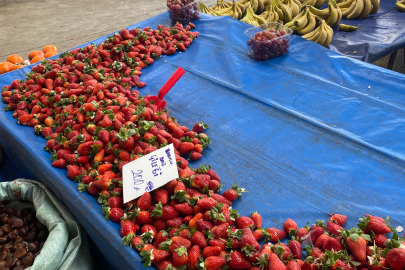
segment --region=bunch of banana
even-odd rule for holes
[[[232,2],[220,0],[218,0],[217,3],[217,5],[212,6],[211,9],[213,9],[215,11],[221,9],[223,9],[228,8],[232,6]]]
[[[316,25],[316,20],[317,16],[316,16],[309,11],[309,7],[306,7],[302,12],[290,21],[290,22],[284,25],[288,27],[299,34],[304,35],[312,31]]]
[[[321,19],[321,22],[319,26],[313,31],[307,34],[302,36],[302,37],[306,39],[317,43],[325,47],[327,47],[330,43],[332,39],[333,35],[333,31],[331,27],[330,26],[326,24],[325,20]]]
[[[405,12],[405,0],[398,0],[396,3],[396,8],[398,11]]]
[[[215,11],[201,2],[199,4],[200,7],[200,11],[206,14],[207,14],[215,16],[220,16],[220,14],[219,14]]]
[[[267,22],[265,23],[272,22],[278,22],[278,20],[276,20],[276,17],[274,12],[271,12],[267,10],[265,10],[261,15],[257,15],[262,18]]]
[[[348,0],[344,2],[339,4],[338,5],[342,11],[342,16],[346,18],[347,19],[357,19],[355,18],[362,19],[366,17],[366,16],[370,14],[374,14],[378,11],[379,7],[380,0]]]
[[[246,10],[249,4],[250,5],[255,14],[260,14],[265,10],[265,6],[267,2],[267,0],[242,0],[238,3],[245,7]]]
[[[321,10],[311,6],[309,6],[309,11],[315,15],[325,20],[325,21],[329,26],[333,26],[337,24],[342,18],[342,12],[335,0],[329,0],[328,7],[328,8]]]
[[[254,26],[258,26],[267,22],[262,18],[256,15],[255,14],[253,10],[250,6],[248,6],[245,17],[244,17],[240,20],[246,23],[250,24]]]
[[[307,5],[309,5],[313,6],[317,8],[319,8],[323,6],[325,4],[326,0],[300,0],[301,2],[301,6],[303,7]]]
[[[240,19],[242,18],[243,14],[243,12],[238,4],[237,5],[235,1],[234,0],[232,4],[230,7],[222,9],[216,9],[215,12],[219,14],[221,16],[229,16],[239,20]]]
[[[282,4],[284,3],[280,0],[271,0],[266,7],[266,10],[274,13],[274,21],[276,22],[280,20],[284,22],[285,23],[287,23],[291,21],[293,17],[293,13],[289,6],[286,4]]]
[[[290,8],[290,9],[292,13],[292,17],[293,17],[297,16],[300,12],[301,8],[301,5],[299,1],[297,0],[287,0],[282,3],[286,5]]]

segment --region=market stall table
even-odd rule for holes
[[[378,13],[368,16],[364,19],[358,20],[350,20],[342,19],[340,23],[357,26],[357,30],[353,32],[347,32],[339,31],[337,26],[333,27],[334,32],[334,36],[329,48],[334,51],[339,52],[353,58],[370,63],[371,63],[400,49],[405,47],[405,29],[404,24],[405,18],[405,14],[396,10],[395,5],[396,0],[384,0],[380,2],[380,8]]]
[[[380,216],[390,215],[392,226],[405,224],[404,210],[400,203],[405,194],[403,182],[405,150],[403,140],[405,133],[405,76],[397,73],[346,57],[298,37],[292,37],[289,54],[266,62],[255,61],[248,54],[248,47],[243,32],[249,25],[227,17],[204,16],[195,23],[200,35],[185,53],[162,57],[153,65],[144,69],[141,78],[148,86],[140,90],[142,95],[156,94],[160,87],[180,65],[187,72],[165,98],[172,113],[181,123],[189,127],[202,119],[211,126],[206,132],[213,142],[204,153],[203,158],[190,165],[195,168],[205,163],[211,165],[218,173],[226,190],[235,182],[249,190],[233,205],[243,216],[257,210],[263,217],[265,227],[281,227],[286,218],[293,218],[301,227],[307,222],[322,218],[337,212],[349,216],[347,228],[355,225],[358,217],[368,213]],[[44,151],[45,139],[35,135],[32,128],[17,126],[11,112],[1,111],[0,116],[0,143],[21,173],[28,172],[48,186],[78,219],[114,269],[141,269],[142,263],[139,254],[122,244],[118,225],[104,219],[101,208],[94,197],[77,191],[77,184],[66,178],[66,170],[51,167],[50,154]],[[168,14],[162,14],[130,27],[155,27],[159,24],[169,25]],[[16,78],[23,79],[26,68],[0,76],[0,86],[9,84]],[[98,43],[104,41],[104,37],[91,42]]]

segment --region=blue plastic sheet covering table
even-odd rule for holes
[[[394,227],[405,222],[403,200],[405,193],[404,181],[405,137],[405,76],[397,73],[346,57],[298,37],[292,37],[289,54],[266,62],[251,60],[243,32],[249,25],[227,17],[204,16],[195,23],[200,36],[185,53],[162,57],[151,66],[143,70],[142,80],[148,83],[141,91],[143,95],[156,93],[179,65],[187,71],[166,97],[168,107],[181,123],[190,127],[197,121],[205,120],[210,127],[207,131],[213,143],[204,153],[203,158],[191,165],[195,168],[204,163],[209,164],[218,172],[226,190],[236,183],[248,190],[234,206],[243,216],[257,210],[264,218],[264,227],[281,227],[286,218],[292,218],[301,226],[319,219],[327,219],[329,214],[337,212],[348,216],[347,229],[355,225],[358,217],[370,213],[380,216],[390,216]],[[45,183],[73,213],[115,269],[141,268],[140,255],[121,244],[118,225],[104,219],[101,208],[91,196],[77,191],[77,184],[66,178],[66,171],[51,167],[50,154],[42,150],[46,140],[35,135],[32,128],[17,125],[10,112],[1,111],[0,116],[0,144],[8,152],[21,172],[29,171],[39,180]],[[161,14],[129,28],[169,24],[168,14]],[[11,83],[14,78],[24,79],[22,70],[0,75],[0,86]],[[97,43],[103,41],[104,37],[92,42]]]
[[[338,26],[333,27],[334,32],[334,36],[330,45],[331,50],[341,53],[356,59],[371,63],[397,50],[405,47],[405,13],[397,11],[395,7],[396,0],[381,0],[378,13],[368,16],[364,19],[360,20],[350,20],[342,19],[340,23],[357,26],[357,30],[353,32],[347,32],[337,31]]]

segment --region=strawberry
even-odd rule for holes
[[[386,256],[386,260],[390,267],[395,270],[401,270],[405,269],[405,253],[404,249],[398,248],[393,248],[388,252]]]
[[[375,236],[374,236],[373,240],[376,246],[381,248],[385,248],[387,247],[385,243],[387,242],[387,237],[383,234],[379,234]]]
[[[322,220],[323,221],[318,220],[315,225],[311,226],[309,231],[311,235],[311,239],[312,243],[315,243],[318,237],[323,234],[324,230],[324,225],[323,227],[324,221]]]
[[[330,237],[330,236],[326,234],[321,234],[323,235],[319,236],[314,245],[315,247],[322,248],[324,244]]]
[[[329,221],[327,223],[327,227],[326,229],[330,234],[335,235],[340,235],[342,230],[344,230],[341,226],[333,222]]]
[[[123,237],[122,240],[124,245],[129,245],[131,242],[136,233],[136,228],[132,220],[121,220],[120,225],[121,225],[120,232],[121,236]]]
[[[206,239],[204,235],[201,231],[197,231],[192,235],[190,240],[193,245],[197,245],[198,246],[201,248],[205,248],[207,246]]]
[[[190,268],[193,269],[197,269],[197,263],[198,261],[201,257],[200,248],[198,245],[194,245],[189,251],[188,258],[188,263]],[[164,270],[166,270],[165,268]]]
[[[132,151],[134,148],[135,142],[133,137],[132,136],[137,132],[133,129],[132,129],[124,130],[126,129],[121,129],[118,134],[117,132],[115,135],[119,140],[119,144],[118,142],[119,148],[120,148],[129,152],[133,152]],[[104,118],[107,116],[107,118],[108,118],[107,114]]]
[[[345,226],[344,225],[346,222],[347,221],[347,217],[343,215],[338,214],[334,214],[330,219],[330,221],[332,221],[341,226]]]
[[[192,131],[197,132],[195,133],[200,133],[205,129],[209,127],[209,125],[204,124],[202,120],[201,122],[199,122],[195,123],[192,129]]]
[[[211,246],[217,246],[221,247],[221,249],[223,252],[226,248],[226,241],[223,239],[211,239],[208,244]]]
[[[151,196],[149,192],[146,192],[138,199],[137,206],[140,210],[149,210],[149,209],[151,205]]]
[[[176,217],[171,219],[170,219],[166,221],[166,225],[169,227],[175,228],[179,228],[184,222],[182,221],[184,220],[183,217]]]
[[[225,198],[232,202],[233,201],[237,198],[240,198],[242,194],[240,193],[245,192],[246,192],[245,189],[241,188],[240,188],[235,184],[232,188],[226,191],[222,194]]]
[[[251,215],[251,219],[253,220],[256,227],[257,228],[262,228],[262,219],[261,215],[257,213],[257,210],[256,212],[252,212]]]
[[[130,247],[135,249],[139,251],[144,247],[144,243],[141,238],[140,236],[137,236],[133,237],[131,242]]]
[[[194,210],[194,208],[187,202],[184,203],[175,205],[174,207],[176,211],[177,211],[184,215],[189,215],[193,214]]]
[[[301,267],[299,263],[293,260],[291,260],[287,262],[286,266],[287,270],[301,270]]]
[[[188,240],[184,238],[178,236],[174,236],[171,240],[169,240],[164,243],[160,244],[162,245],[163,244],[163,247],[168,247],[168,250],[171,252],[180,247],[183,246],[187,249],[189,249],[191,246],[191,242]]]
[[[53,162],[52,165],[53,167],[60,168],[65,168],[67,164],[65,159],[61,158],[62,159],[59,159]],[[71,166],[70,164],[69,166]]]
[[[202,154],[198,152],[192,151],[190,155],[190,160],[194,160],[192,161],[199,160],[202,156]],[[213,190],[213,188],[210,188],[210,190]]]
[[[322,247],[322,250],[325,251],[327,250],[336,252],[342,250],[342,249],[341,245],[337,239],[330,237],[325,241],[325,242]]]
[[[184,155],[191,152],[193,150],[194,146],[194,144],[190,142],[182,142],[180,146],[179,151],[181,155]]]
[[[346,243],[348,248],[352,253],[355,258],[360,261],[364,261],[366,258],[366,249],[367,245],[366,240],[365,240],[357,234],[351,234],[348,238],[347,236]]]
[[[330,269],[335,270],[341,269],[342,270],[349,270],[351,269],[348,264],[344,263],[341,259],[336,259],[338,260],[334,261],[334,264],[330,266]]]
[[[389,266],[385,258],[381,257],[379,257],[379,258],[374,255],[369,257],[368,258],[368,266],[370,270],[383,270],[388,268]]]
[[[232,206],[232,202],[231,202],[221,195],[217,194],[213,194],[212,197],[213,198],[219,202],[223,204],[228,206]],[[215,180],[210,180],[210,184],[213,181],[217,181]]]
[[[220,256],[211,256],[207,258],[206,257],[204,264],[206,269],[209,270],[217,270],[221,268],[226,262],[225,258]]]
[[[247,217],[237,217],[235,220],[235,227],[238,229],[252,228],[252,230],[255,226],[255,223],[251,218]]]
[[[153,263],[157,263],[166,259],[169,257],[170,257],[170,252],[165,250],[160,250],[153,248],[150,250],[142,250],[140,254],[145,262],[144,265],[144,267],[148,267],[149,266]]]
[[[252,233],[252,231],[248,228],[244,228],[242,232],[242,237],[240,241],[241,243],[242,251],[249,246],[249,247],[255,249],[257,252],[260,248],[260,246],[259,244],[256,240]]]
[[[165,221],[160,219],[160,220],[155,221],[153,224],[157,231],[166,230],[167,228],[166,223]]]
[[[172,257],[173,263],[175,267],[179,267],[188,263],[188,256],[187,249],[183,246],[173,250]]]
[[[257,241],[260,241],[263,237],[265,233],[265,231],[264,230],[260,228],[261,229],[256,229],[253,233],[253,235]]]
[[[156,190],[153,195],[153,200],[155,204],[158,204],[160,201],[164,207],[167,204],[168,200],[168,191],[165,189],[158,189],[160,190]]]
[[[317,270],[318,268],[314,262],[313,263],[313,258],[311,257],[307,257],[307,258],[301,268],[303,270]]]
[[[198,231],[202,231],[201,232],[207,231],[213,228],[213,224],[211,222],[200,219],[198,219],[197,221],[196,219],[196,224]]]
[[[198,189],[204,189],[206,185],[208,187],[210,181],[210,177],[207,175],[196,175],[193,179],[191,186]]]
[[[287,268],[284,264],[276,254],[272,253],[269,257],[269,270],[287,270]]]
[[[373,232],[375,234],[387,234],[391,232],[391,230],[385,223],[380,221],[379,219],[366,217],[367,218],[361,219],[361,223],[360,227],[363,228],[365,233]],[[365,229],[364,227],[365,224]]]
[[[124,207],[123,203],[123,199],[119,197],[110,197],[107,202],[108,202],[109,207],[114,208],[122,208]]]
[[[162,261],[161,261],[155,264],[154,265],[157,270],[163,270],[174,269],[173,262],[169,260],[164,260]]]
[[[302,249],[301,242],[300,244],[297,240],[293,240],[289,242],[288,246],[290,249],[292,253],[294,259],[296,259],[300,260],[302,256]]]
[[[158,248],[160,244],[161,243],[167,241],[168,237],[168,233],[166,231],[162,230],[163,231],[159,231],[156,235],[153,245],[154,245],[154,247]]]
[[[307,235],[309,233],[308,229],[304,228],[299,228],[296,233],[296,236],[297,240],[301,240],[303,236]]]
[[[266,232],[267,232],[267,237],[269,240],[269,241],[274,243],[279,241],[280,240],[284,239],[286,237],[286,233],[284,231],[274,228],[268,228]]]
[[[67,177],[71,179],[73,179],[79,175],[80,173],[80,167],[77,165],[68,165],[67,168]]]
[[[230,268],[235,269],[250,269],[251,265],[251,263],[245,259],[245,258],[242,253],[241,253],[237,251],[232,251],[234,252],[231,252],[229,261],[228,262]]]
[[[288,218],[284,223],[283,225],[283,229],[285,233],[291,235],[295,235],[297,229],[297,225],[293,220]]]
[[[218,246],[208,246],[204,248],[203,251],[202,255],[204,259],[209,257],[212,256],[218,256],[222,250],[222,248]]]
[[[122,209],[118,208],[111,208],[109,212],[110,212],[109,215],[109,219],[112,221],[116,223],[120,222],[121,219],[124,215],[124,211]]]
[[[138,212],[136,208],[132,213],[136,218],[135,217],[135,222],[140,225],[151,224],[153,223],[153,219],[151,219],[150,213],[147,211],[140,211]]]
[[[200,199],[197,203],[198,206],[205,210],[211,209],[211,207],[216,207],[217,203],[217,201],[211,197],[207,197],[207,198]]]
[[[288,246],[283,243],[278,243],[274,245],[273,244],[272,249],[274,252],[276,254],[281,258],[284,260],[291,259],[293,256],[292,252],[289,248]]]
[[[77,149],[77,153],[82,156],[87,156],[91,149],[91,145],[93,145],[93,142],[91,141],[87,142],[86,142],[79,145]]]
[[[225,223],[223,224],[222,224],[212,227],[211,232],[214,236],[215,239],[218,239],[227,237],[228,233],[227,231],[228,227],[228,225],[229,224]]]

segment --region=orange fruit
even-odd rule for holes
[[[45,53],[45,58],[47,58],[57,55],[57,52],[49,52]]]
[[[7,62],[9,62],[13,64],[15,64],[19,63],[24,62],[23,58],[21,56],[14,54],[12,55],[11,55],[7,58]]]
[[[46,58],[42,55],[38,55],[34,57],[30,62],[32,64],[43,60]]]
[[[11,69],[11,71],[25,67],[27,65],[16,65],[14,64]]]
[[[43,47],[42,52],[45,54],[49,52],[53,52],[57,53],[57,48],[53,45],[47,45]]]
[[[30,52],[28,56],[28,60],[31,61],[34,57],[39,55],[43,56],[45,54],[41,51],[34,51]]]
[[[0,63],[0,75],[8,72],[12,70],[11,69],[13,65],[12,63],[8,62],[2,62],[4,63]]]

